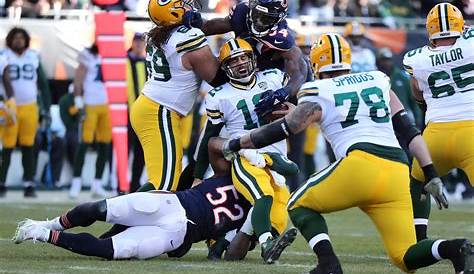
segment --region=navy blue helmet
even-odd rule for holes
[[[288,0],[250,0],[249,3],[250,11],[248,19],[249,28],[253,35],[257,37],[262,37],[266,35],[277,28],[279,22],[280,22],[286,17],[288,9]]]

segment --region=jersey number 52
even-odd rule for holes
[[[206,193],[206,197],[210,203],[214,206],[213,212],[214,214],[215,224],[219,224],[221,220],[220,219],[221,214],[225,215],[233,221],[236,221],[242,219],[244,215],[244,211],[241,206],[237,204],[233,204],[234,209],[239,213],[234,214],[230,209],[226,207],[228,198],[227,192],[234,196],[234,201],[237,201],[239,198],[236,190],[233,185],[228,185],[230,186],[226,186],[215,188],[220,197],[215,197],[210,193]]]

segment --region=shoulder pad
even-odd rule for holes
[[[271,48],[282,51],[287,51],[291,49],[295,44],[295,40],[291,30],[287,26],[286,21],[281,21],[276,30],[263,37],[257,39],[265,45]]]
[[[420,54],[422,50],[421,46],[420,48],[419,48],[406,52],[403,58],[403,67],[406,72],[411,75],[413,75],[413,65],[415,62],[415,56]]]
[[[200,29],[196,28],[188,28],[184,26],[179,26],[176,30],[172,35],[174,39],[168,43],[174,44],[176,49],[177,53],[181,53],[195,50],[204,46],[207,45],[207,40],[205,35]]]
[[[312,96],[318,96],[319,94],[319,89],[316,84],[318,82],[314,81],[311,81],[313,82],[308,82],[302,85],[300,89],[297,94],[297,98],[299,99],[303,97]]]
[[[247,4],[245,3],[242,3],[235,5],[231,10],[229,15],[229,19],[231,24],[232,29],[235,33],[235,36],[241,36],[241,35],[249,32],[248,26],[247,23],[247,16],[249,12],[249,8]]]

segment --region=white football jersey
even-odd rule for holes
[[[369,143],[384,146],[400,148],[392,126],[390,107],[390,78],[380,71],[344,75],[334,78],[314,81],[306,83],[302,86],[298,94],[298,103],[309,102],[318,103],[322,109],[322,117],[320,123],[320,127],[325,137],[333,149],[335,154],[338,159],[345,157],[349,148],[353,145],[359,143]]]
[[[108,103],[108,99],[106,89],[103,80],[102,75],[101,64],[102,60],[100,55],[95,55],[91,53],[89,49],[84,49],[78,56],[78,61],[86,67],[86,73],[85,78],[83,84],[83,92],[84,104],[89,105],[100,105]]]
[[[7,57],[0,51],[0,96],[2,96],[5,98],[6,98],[5,89],[4,90],[3,79],[3,75],[7,65],[8,65]]]
[[[146,66],[148,73],[148,79],[144,86],[142,93],[150,99],[179,113],[182,115],[186,115],[191,111],[197,97],[201,81],[194,71],[185,69],[182,64],[182,57],[185,53],[207,46],[208,42],[202,31],[196,28],[188,28],[184,26],[178,26],[171,34],[169,39],[159,49],[151,44],[147,46]]]
[[[286,84],[287,78],[285,74],[276,68],[271,70],[262,71],[256,73],[256,79],[251,89],[241,89],[229,83],[223,85],[210,91],[206,97],[205,102],[208,120],[215,124],[224,123],[225,127],[231,138],[236,138],[242,136],[259,127],[265,124],[260,120],[254,110],[262,94],[268,90],[276,90],[281,88]],[[269,146],[259,149],[259,151],[266,152],[277,152],[286,155],[287,153],[286,139]]]
[[[358,46],[355,46],[351,47],[351,61],[352,59],[351,68],[351,73],[367,72],[377,70],[376,63],[376,58],[374,53],[369,48],[365,48]]]
[[[6,49],[5,54],[7,58],[8,64],[7,70],[9,74],[14,93],[15,100],[17,105],[24,105],[33,103],[37,101],[38,88],[37,84],[38,76],[37,72],[40,64],[40,57],[38,53],[32,49],[28,49],[20,55],[18,55],[10,49]]]
[[[471,30],[459,38],[454,45],[434,48],[427,46],[410,51],[405,54],[403,62],[405,69],[418,81],[418,86],[423,93],[423,97],[427,105],[427,110],[425,119],[425,123],[434,122],[448,122],[466,120],[474,120],[474,30]]]

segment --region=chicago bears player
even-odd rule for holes
[[[312,176],[291,196],[288,205],[289,214],[294,225],[299,229],[318,257],[318,265],[310,272],[320,274],[343,274],[339,261],[332,248],[326,223],[322,214],[334,212],[353,207],[358,207],[368,215],[377,227],[391,261],[402,271],[409,272],[434,264],[442,259],[450,259],[457,274],[463,271],[474,271],[474,255],[468,251],[473,247],[467,239],[441,240],[425,240],[417,243],[413,222],[409,188],[409,170],[406,157],[395,136],[394,129],[400,134],[422,166],[427,185],[436,185],[441,183],[432,164],[428,150],[418,130],[408,120],[402,105],[390,87],[389,77],[379,71],[351,74],[351,50],[346,40],[337,34],[323,34],[312,48],[311,61],[315,76],[318,80],[306,83],[299,93],[299,105],[285,117],[239,138],[228,141],[223,147],[223,155],[229,155],[242,148],[259,148],[284,139],[289,135],[304,130],[310,123],[319,122],[324,135],[330,142],[339,160],[319,173]],[[431,191],[432,187],[427,187],[426,191]]]
[[[195,188],[174,193],[163,191],[139,192],[100,201],[82,204],[70,210],[66,213],[49,221],[35,221],[27,219],[19,223],[17,230],[13,239],[14,243],[21,243],[27,240],[35,240],[52,244],[82,255],[102,257],[108,259],[125,259],[130,258],[147,259],[166,253],[171,257],[180,257],[187,253],[193,243],[207,239],[220,237],[228,231],[241,227],[251,206],[236,190],[229,175],[230,171],[229,164],[222,156],[217,156],[224,141],[223,139],[217,139],[210,143],[211,158],[217,177],[206,180]],[[73,227],[91,225],[96,221],[101,221],[129,226],[126,230],[109,238],[99,239],[87,233],[72,234],[64,231]],[[273,259],[277,259],[282,251],[281,246],[282,236],[272,250]]]
[[[422,134],[432,155],[434,165],[441,175],[446,175],[452,168],[458,168],[467,178],[472,186],[474,186],[474,139],[466,136],[473,136],[474,126],[474,29],[467,29],[463,34],[464,22],[462,14],[454,5],[447,3],[441,3],[432,8],[427,17],[426,26],[429,37],[429,45],[406,52],[403,62],[405,70],[411,75],[411,82],[413,97],[426,111],[425,120],[426,128]],[[424,175],[418,161],[414,161],[412,172],[413,179],[411,184],[414,209],[414,216],[418,240],[426,238],[428,221],[430,210],[430,198],[420,199],[423,189]],[[437,204],[440,209],[443,205]]]
[[[15,109],[16,104],[16,122],[6,127],[4,132],[2,158],[2,164],[0,168],[0,185],[4,185],[10,163],[12,152],[18,142],[21,148],[24,173],[23,177],[24,193],[24,197],[36,197],[34,180],[35,170],[35,161],[33,145],[40,118],[40,114],[43,121],[49,124],[50,120],[49,110],[51,98],[48,82],[42,67],[39,53],[29,48],[30,42],[30,37],[27,31],[21,28],[14,27],[10,30],[6,38],[6,48],[4,53],[8,61],[7,69],[12,86],[14,95],[14,100],[10,100],[11,109]],[[39,95],[41,100],[37,101]]]
[[[221,48],[219,56],[222,68],[230,78],[229,82],[210,91],[205,100],[206,109],[209,122],[204,133],[204,137],[200,143],[195,172],[196,178],[202,178],[208,166],[208,153],[207,144],[210,137],[218,136],[224,126],[231,137],[238,137],[266,123],[254,112],[256,102],[265,91],[278,89],[285,85],[287,79],[286,75],[277,69],[273,69],[256,72],[255,58],[251,45],[241,38],[228,40]],[[289,197],[289,192],[285,185],[285,179],[275,171],[271,171],[267,164],[271,166],[275,159],[285,157],[287,152],[285,140],[257,151],[246,151],[232,160],[232,180],[238,192],[254,205],[252,217],[255,232],[262,246],[262,256],[267,263],[271,263],[268,253],[274,243],[271,232],[272,222],[277,224],[276,230],[281,234],[287,226],[287,218],[286,209],[277,206],[286,204]]]

